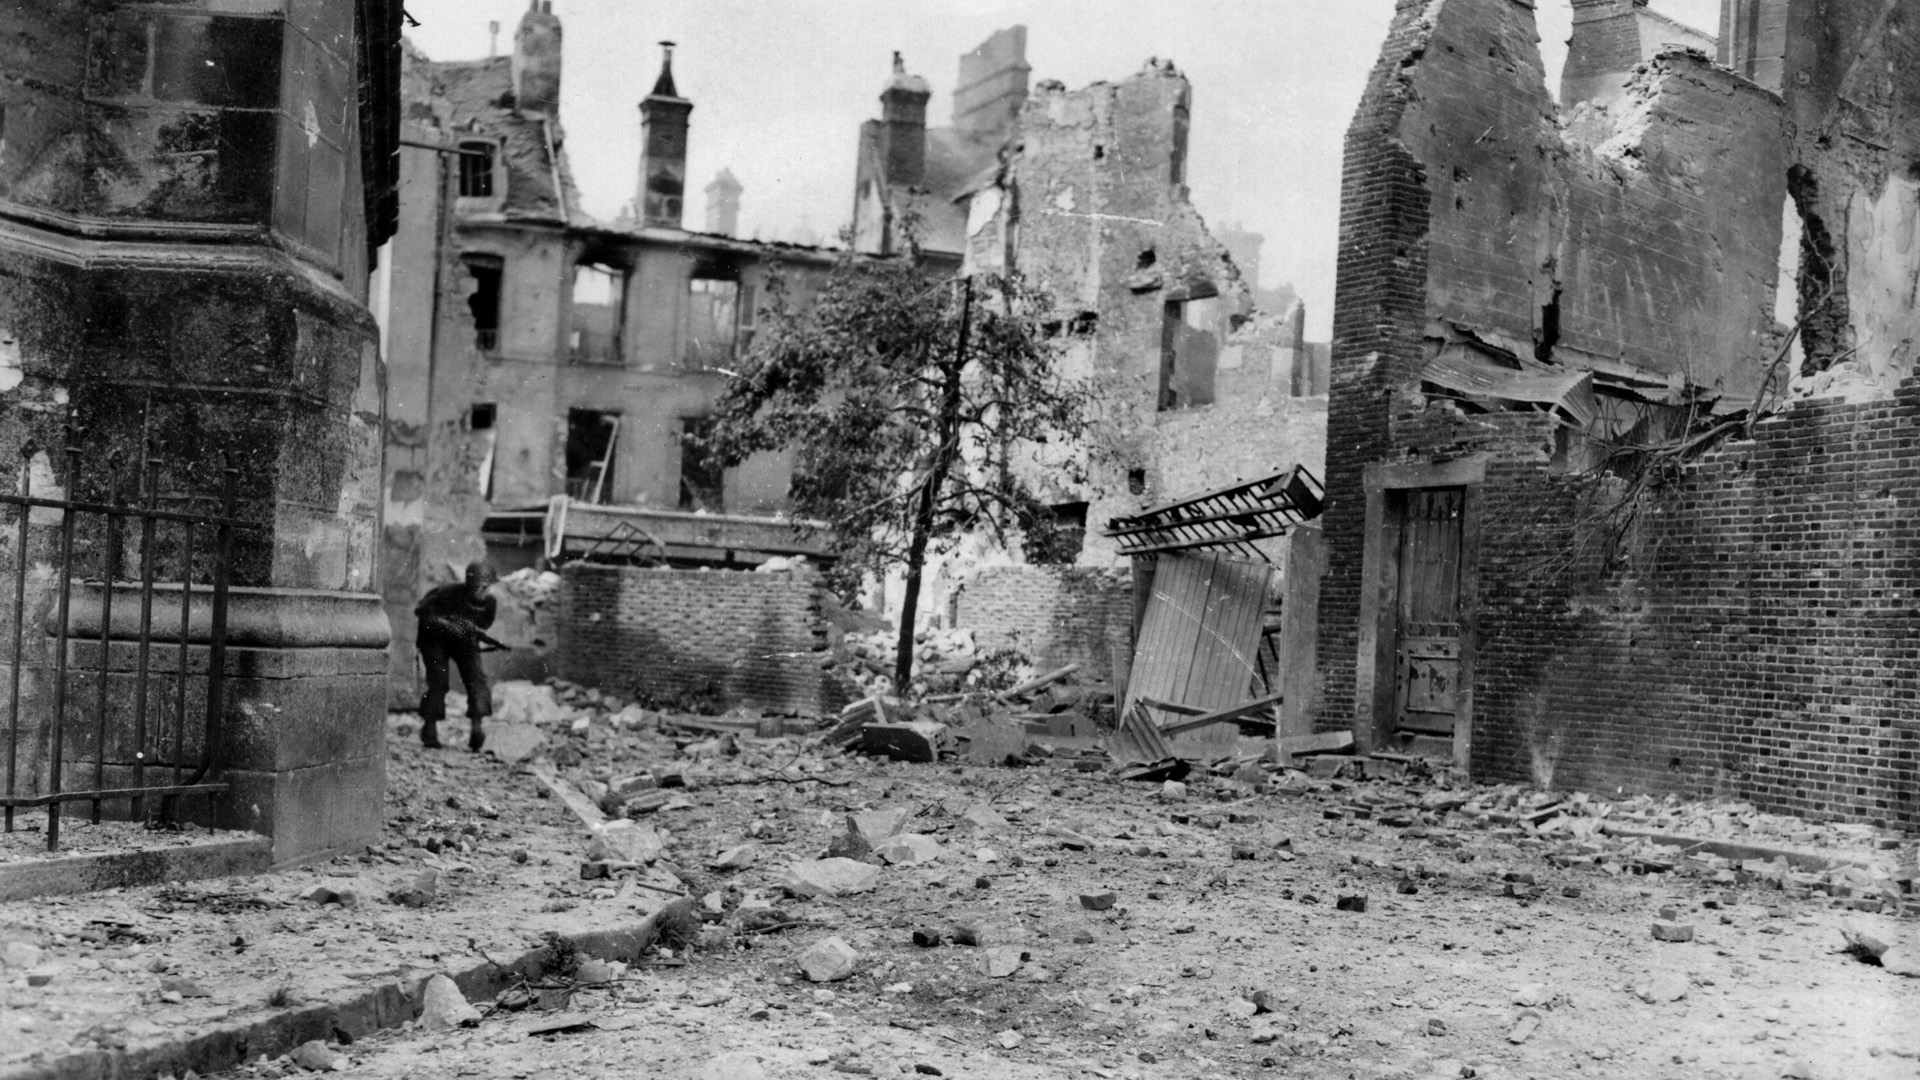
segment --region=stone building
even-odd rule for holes
[[[1155,60],[1132,78],[1071,91],[1057,81],[1043,81],[1021,106],[1000,163],[963,193],[966,215],[966,271],[1015,269],[1052,294],[1068,338],[1071,373],[1092,376],[1101,389],[1106,420],[1092,445],[1070,449],[1086,458],[1092,482],[1085,487],[1055,486],[1050,493],[1059,513],[1084,526],[1086,539],[1076,561],[1091,566],[1113,564],[1113,545],[1098,534],[1108,520],[1164,501],[1275,473],[1300,462],[1319,472],[1324,426],[1325,369],[1303,338],[1303,314],[1297,303],[1284,312],[1257,312],[1245,278],[1226,245],[1213,235],[1189,199],[1186,175],[1192,87],[1171,63]],[[1256,258],[1261,237],[1238,233],[1242,251]]]
[[[1920,256],[1905,240],[1920,214],[1920,182],[1913,179],[1920,2],[1728,0],[1715,59],[1688,49],[1652,57],[1584,35],[1612,35],[1640,13],[1626,4],[1582,4],[1569,54],[1596,59],[1557,107],[1545,88],[1532,4],[1513,0],[1402,0],[1346,141],[1328,431],[1328,549],[1319,649],[1323,726],[1352,728],[1361,747],[1447,754],[1481,780],[1743,797],[1770,809],[1912,827],[1920,821],[1920,729],[1910,704],[1918,682],[1912,419],[1920,410],[1913,365]]]
[[[561,23],[546,1],[524,13],[510,57],[436,63],[410,51],[405,66],[407,144],[402,154],[400,220],[386,305],[390,371],[384,591],[394,627],[392,702],[401,708],[417,697],[411,609],[420,594],[482,556],[504,571],[536,559],[541,517],[554,495],[645,511],[651,531],[696,545],[695,524],[784,511],[790,467],[782,455],[764,455],[723,471],[695,440],[725,381],[724,370],[748,345],[772,275],[781,274],[793,301],[802,304],[837,256],[821,249],[735,239],[740,185],[725,171],[708,186],[707,233],[684,227],[685,163],[693,106],[674,86],[670,45],[651,91],[639,106],[643,134],[633,218],[598,222],[579,210],[559,116]],[[732,549],[721,547],[703,556],[724,562]]]
[[[57,694],[92,657],[103,725],[102,765],[80,786],[128,784],[142,769],[207,762],[207,777],[230,787],[210,800],[212,822],[269,834],[275,862],[357,849],[378,836],[384,789],[385,625],[377,590],[383,373],[367,292],[373,253],[393,231],[401,5],[395,0],[134,3],[50,0],[0,9],[0,386],[0,484],[13,493],[26,470],[39,496],[98,502],[131,494],[171,513],[218,512],[224,463],[236,467],[237,501],[225,629],[225,696],[184,747],[162,746],[156,733],[173,706],[157,697],[179,691],[181,721],[209,682],[146,660],[150,650],[178,656],[189,673],[206,671],[217,636],[203,606],[139,632],[139,531],[111,534],[97,518],[78,513],[69,630],[90,634],[92,652],[55,657],[58,510],[6,510],[0,564],[28,578],[22,609],[3,588],[4,618],[34,624],[18,657],[21,783],[44,781],[53,762]],[[165,609],[182,606],[180,581],[190,578],[204,599],[208,572],[175,531],[163,530],[150,561]],[[156,446],[159,482],[115,487],[106,468],[139,461]],[[90,755],[91,732],[60,753]],[[79,432],[75,456],[66,457],[68,423]],[[79,691],[69,694],[67,720],[79,714]]]

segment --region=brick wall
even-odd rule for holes
[[[1130,648],[1133,599],[1130,571],[1023,565],[990,568],[971,577],[959,591],[956,606],[956,626],[973,630],[981,650],[1015,648],[1024,652],[1039,670],[1050,670],[1071,663],[1080,663],[1082,682],[1110,682],[1112,648]]]
[[[851,698],[834,672],[834,641],[822,613],[823,588],[813,575],[604,567],[578,564],[563,570],[559,604],[557,666],[561,678],[621,693],[660,699],[689,696],[717,699],[720,703],[807,714],[836,712]]]

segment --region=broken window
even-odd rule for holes
[[[680,481],[678,506],[681,510],[723,512],[724,472],[721,459],[709,442],[714,423],[708,418],[687,418],[682,420]]]
[[[571,297],[571,324],[569,346],[572,357],[576,362],[621,363],[620,337],[623,323],[626,276],[624,270],[613,266],[583,261],[575,266]]]
[[[462,197],[491,198],[494,194],[495,145],[488,141],[464,141],[458,144],[458,194]]]
[[[477,348],[484,352],[491,352],[497,349],[500,323],[501,285],[503,274],[503,260],[496,256],[484,255],[466,255],[461,259],[467,271],[474,279],[475,289],[468,299],[468,306],[473,320]]]
[[[585,502],[600,503],[613,499],[614,456],[620,420],[618,413],[576,408],[569,410],[565,456],[567,496]]]
[[[1167,301],[1164,305],[1159,380],[1159,410],[1163,411],[1208,405],[1214,402],[1214,382],[1220,347],[1219,306],[1217,297]]]
[[[1038,529],[1034,530],[1027,545],[1027,555],[1029,562],[1037,564],[1072,564],[1077,560],[1084,546],[1089,505],[1085,500],[1054,505],[1047,508],[1047,518]]]
[[[726,366],[749,347],[752,336],[754,288],[731,278],[697,275],[689,279],[685,366],[691,370],[709,370]]]
[[[496,444],[496,433],[495,424],[497,409],[494,403],[477,403],[470,406],[468,418],[473,449],[479,460],[477,474],[479,490],[482,498],[491,500]]]

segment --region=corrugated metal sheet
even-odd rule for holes
[[[1220,554],[1168,554],[1159,557],[1139,636],[1122,715],[1142,697],[1214,711],[1242,703],[1251,696],[1271,569],[1267,564]],[[1221,738],[1219,732],[1234,733],[1232,725],[1218,725],[1189,737]]]

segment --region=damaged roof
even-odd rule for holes
[[[471,61],[426,62],[431,75],[431,94],[446,106],[444,121],[446,133],[454,139],[469,134],[498,138],[502,147],[502,161],[507,174],[502,212],[508,219],[539,220],[592,225],[595,220],[579,209],[580,201],[564,150],[564,135],[557,120],[517,111],[512,90],[511,56]]]

